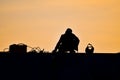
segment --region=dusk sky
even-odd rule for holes
[[[41,49],[45,48],[45,51],[49,51],[51,52],[54,48],[60,37],[65,31],[68,27],[72,29],[74,34],[79,37],[80,41],[79,48],[79,52],[84,52],[85,48],[89,42],[90,43],[95,47],[95,52],[120,52],[120,0],[0,0],[0,50],[1,52],[4,48],[8,48],[10,44],[19,43],[23,43],[28,45],[29,46],[35,47],[39,46]]]

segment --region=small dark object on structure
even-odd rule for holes
[[[19,44],[13,44],[9,46],[9,52],[12,54],[16,53],[21,54],[27,53],[27,45],[21,43]]]
[[[94,46],[93,48],[92,44],[89,43],[86,48],[85,50],[86,54],[89,54],[87,55],[92,54],[93,54],[94,50]]]

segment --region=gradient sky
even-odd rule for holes
[[[95,52],[119,52],[120,50],[120,0],[0,0],[0,48],[1,52],[4,48],[8,48],[10,44],[19,43],[24,43],[30,46],[35,47],[39,46],[41,49],[45,48],[45,51],[49,51],[51,52],[54,48],[61,34],[63,34],[68,27],[73,29],[73,33],[74,33],[79,37],[80,41],[79,48],[79,52],[84,52],[84,50],[88,43],[92,43],[95,48]]]

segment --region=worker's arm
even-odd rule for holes
[[[57,52],[57,50],[59,47],[62,41],[62,36],[63,36],[62,34],[54,50],[53,51],[53,52]]]
[[[76,42],[75,47],[76,45],[75,50],[79,51],[78,50],[78,46],[80,41],[78,37],[74,35],[75,42],[75,44]]]

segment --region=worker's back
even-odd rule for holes
[[[63,53],[67,51],[74,52],[76,52],[73,50],[77,50],[78,52],[78,49],[79,39],[73,34],[71,29],[69,28],[68,28],[65,33],[66,34],[62,34],[54,50],[52,51],[55,52],[59,52]]]
[[[60,44],[61,48],[63,48],[65,50],[72,51],[70,50],[75,50],[77,46],[76,44],[78,44],[78,43],[77,39],[76,39],[74,34],[70,33],[72,34],[63,34],[61,37],[61,46]]]

